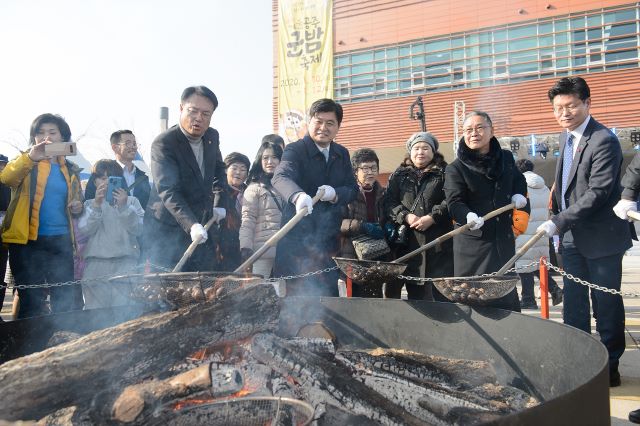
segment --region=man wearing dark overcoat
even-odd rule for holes
[[[310,213],[280,241],[277,247],[274,268],[274,276],[290,276],[335,267],[331,257],[338,253],[340,246],[340,227],[342,219],[342,208],[355,199],[358,189],[347,149],[334,141],[338,133],[343,115],[342,106],[330,99],[320,99],[312,104],[309,113],[308,133],[302,139],[287,145],[281,161],[274,174],[272,181],[274,188],[288,201],[283,213],[283,225],[305,207]],[[315,295],[338,296],[337,282],[339,275],[337,269],[304,278],[287,280],[287,295]],[[312,197],[322,188],[325,193],[315,206],[312,205]]]
[[[225,167],[220,150],[218,132],[209,126],[212,115],[218,104],[215,94],[204,85],[186,88],[181,97],[179,123],[158,136],[152,144],[150,166],[153,178],[153,183],[144,221],[144,240],[146,256],[153,265],[171,269],[176,265],[191,242],[198,241],[199,245],[182,270],[187,271],[206,271],[215,269],[215,250],[210,237],[214,232],[205,230],[204,225],[213,215],[219,221],[225,218],[226,212],[223,208],[214,207],[214,184],[227,189]]]

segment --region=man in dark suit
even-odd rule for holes
[[[147,257],[152,264],[168,268],[173,268],[192,241],[199,241],[200,244],[182,270],[187,271],[206,271],[215,269],[214,245],[209,237],[212,233],[206,231],[203,225],[214,215],[217,222],[225,218],[225,209],[214,206],[214,184],[227,189],[225,169],[219,145],[219,133],[209,126],[211,117],[218,104],[215,94],[204,85],[186,88],[181,96],[179,124],[160,134],[154,141],[151,148],[151,172],[154,180],[144,220],[144,243]]]
[[[612,210],[621,196],[620,177],[622,154],[620,144],[616,136],[606,127],[591,117],[589,111],[591,103],[589,88],[585,80],[579,77],[567,77],[558,81],[548,92],[556,119],[561,127],[565,129],[560,136],[561,155],[556,167],[554,197],[554,214],[551,219],[538,227],[538,231],[544,230],[549,237],[557,233],[563,238],[562,242],[564,270],[574,276],[595,284],[619,291],[621,286],[622,260],[625,251],[631,247],[631,235],[628,223],[617,217]],[[625,349],[624,310],[622,296],[592,289],[597,330],[609,353],[610,386],[620,386],[620,378],[618,370],[619,359]],[[590,333],[589,288],[564,277],[564,304],[563,315],[564,323]]]
[[[288,202],[284,209],[282,221],[283,225],[306,206],[309,214],[281,240],[277,247],[274,271],[275,276],[295,275],[319,270],[336,266],[331,257],[338,254],[342,208],[355,199],[358,189],[350,161],[348,150],[334,141],[338,133],[343,115],[342,106],[330,99],[320,99],[312,104],[309,113],[308,133],[302,139],[287,145],[272,179],[273,186]],[[287,281],[287,295],[315,295],[338,296],[337,281],[339,277],[338,271],[332,271],[309,277]],[[320,201],[313,207],[312,196],[316,194],[321,187],[325,191]]]

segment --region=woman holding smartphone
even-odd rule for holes
[[[61,116],[47,113],[39,116],[33,121],[30,131],[29,149],[10,162],[0,174],[0,182],[12,188],[12,197],[2,227],[2,241],[9,246],[10,266],[17,286],[72,281],[74,277],[73,257],[75,246],[72,218],[80,215],[83,210],[83,198],[79,175],[79,167],[62,156],[48,157],[44,146],[51,143],[69,142],[71,137],[70,127]],[[18,318],[42,315],[51,312],[62,312],[82,308],[82,296],[79,284],[45,288],[19,289],[20,306]],[[46,305],[47,293],[50,297],[50,307]]]

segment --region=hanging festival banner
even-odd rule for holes
[[[303,137],[307,131],[306,112],[311,103],[320,98],[333,98],[333,40],[332,17],[332,0],[279,0],[278,25],[279,42],[278,49],[278,70],[279,74],[278,107],[279,133],[287,143],[295,141]]]

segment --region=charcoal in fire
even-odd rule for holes
[[[423,425],[424,422],[358,381],[351,378],[345,369],[328,361],[317,355],[299,349],[282,339],[270,334],[261,334],[254,337],[252,347],[252,355],[262,362],[270,366],[281,374],[293,376],[309,397],[309,402],[315,406],[322,402],[326,402],[343,407],[356,414],[362,414],[378,422],[391,425],[396,424]]]
[[[288,342],[300,349],[306,350],[314,353],[319,355],[326,354],[330,354],[332,355],[336,353],[335,345],[332,340],[328,339],[318,338],[307,338],[295,337],[297,338],[288,339]]]
[[[326,404],[326,406],[323,415],[317,418],[316,425],[321,426],[347,425],[354,426],[376,426],[380,424],[362,415],[357,415],[330,404]]]
[[[521,390],[511,386],[506,386],[490,383],[485,383],[470,390],[480,397],[487,399],[491,399],[504,401],[514,411],[518,411],[538,405],[539,401],[535,398],[527,393]]]

